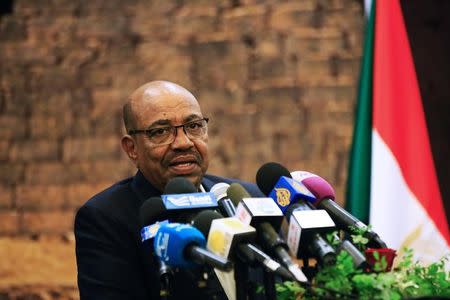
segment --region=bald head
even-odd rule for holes
[[[182,97],[187,101],[191,101],[193,105],[199,106],[195,97],[185,88],[177,84],[167,81],[151,81],[139,87],[129,96],[128,101],[123,107],[123,120],[127,132],[132,129],[136,129],[138,125],[137,118],[137,112],[146,107],[150,107],[154,104],[157,104],[159,100],[168,97]],[[167,106],[167,103],[163,104]]]

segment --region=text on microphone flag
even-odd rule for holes
[[[161,196],[165,206],[168,210],[172,209],[189,208],[196,208],[213,207],[217,207],[217,201],[213,193],[199,193],[181,194],[163,195]]]

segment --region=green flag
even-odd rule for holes
[[[350,159],[347,186],[346,209],[352,214],[362,221],[368,224],[369,218],[370,196],[371,150],[372,116],[372,111],[371,107],[372,101],[372,84],[374,29],[375,9],[373,0],[366,29],[362,62],[355,119],[355,124]]]

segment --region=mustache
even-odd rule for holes
[[[195,150],[191,149],[189,150],[179,150],[171,152],[168,153],[164,158],[162,162],[163,167],[168,167],[174,159],[175,159],[181,156],[192,156],[197,164],[201,164],[203,160],[203,159],[199,152]]]

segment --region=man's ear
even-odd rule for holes
[[[133,162],[133,163],[137,164],[137,152],[135,140],[129,135],[124,135],[121,140],[121,144],[123,149],[127,155]]]

